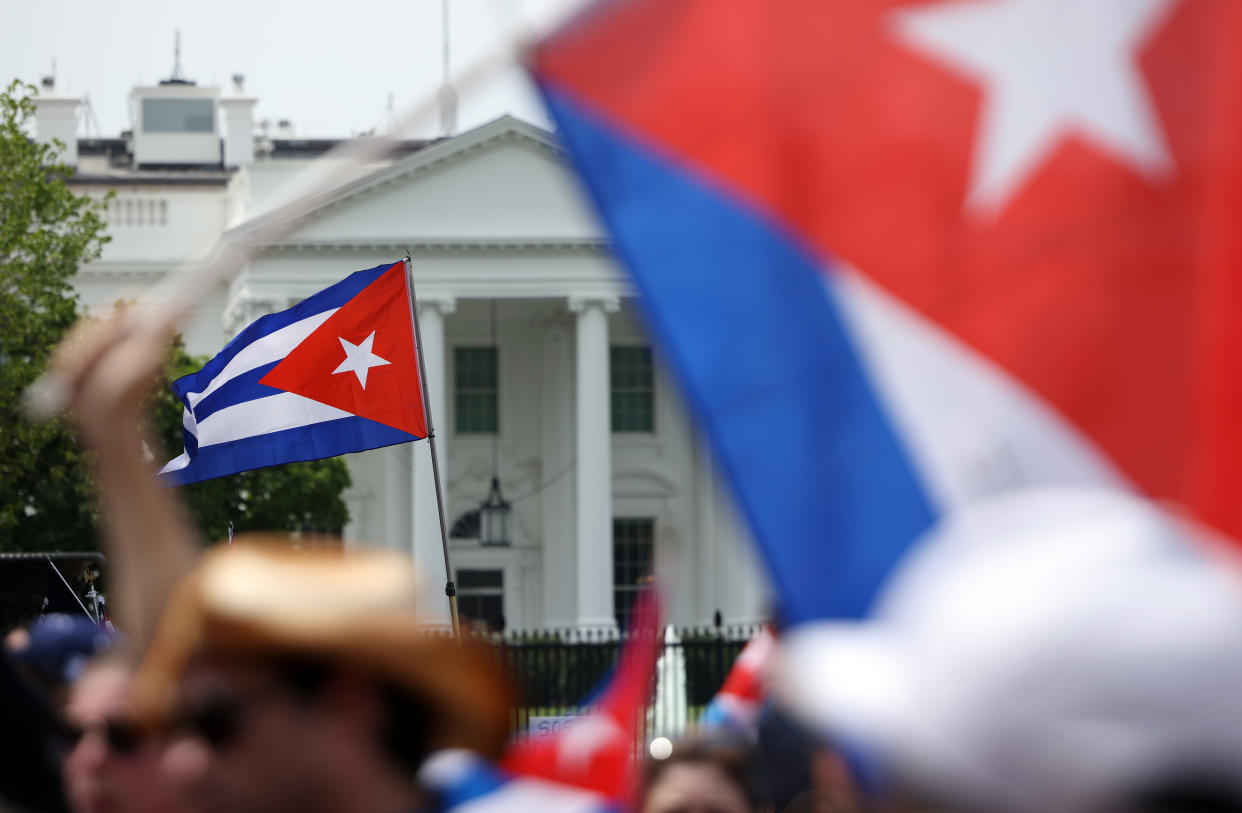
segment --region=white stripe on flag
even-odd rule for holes
[[[245,402],[225,408],[211,415],[198,424],[199,448],[342,418],[354,417],[353,413],[344,411],[293,393],[285,393]]]
[[[829,283],[836,292],[851,333],[867,365],[868,374],[938,511],[952,510],[981,497],[1014,487],[1080,485],[1127,489],[1126,480],[1097,446],[1023,383],[885,291],[858,272],[847,268]]]
[[[192,408],[231,379],[256,368],[283,358],[340,308],[333,308],[316,314],[288,325],[253,341],[233,357],[201,393],[188,393],[188,399]]]
[[[159,470],[158,474],[162,474],[170,472],[182,470],[190,464],[191,460],[187,452],[183,451],[179,456],[170,461],[163,467]]]

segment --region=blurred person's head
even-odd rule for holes
[[[677,740],[668,756],[662,759],[651,759],[647,764],[638,813],[752,813],[760,808],[749,745],[739,738],[701,734]]]
[[[69,689],[82,674],[92,657],[109,649],[115,643],[115,634],[103,629],[93,620],[84,615],[53,613],[43,617],[24,629],[15,630],[6,637],[5,645],[43,688],[58,706],[64,704]]]
[[[171,798],[159,774],[162,751],[160,742],[140,725],[131,701],[132,669],[120,659],[102,659],[88,666],[71,689],[62,715],[68,742],[61,769],[67,801],[74,813],[164,813],[172,809]]]
[[[859,809],[859,794],[856,782],[844,757],[810,727],[778,707],[771,705],[765,708],[758,722],[758,736],[755,751],[756,775],[765,802],[779,813],[848,813]]]
[[[831,734],[881,760],[887,777],[904,788],[958,809],[1028,813],[1189,813],[1235,809],[1242,785],[1242,566],[1234,554],[1215,549],[1203,528],[1192,528],[1151,503],[1114,492],[1083,489],[1034,489],[978,502],[946,518],[900,566],[867,622],[808,625],[785,634],[776,683],[789,706]]]
[[[249,548],[243,545],[210,553],[171,599],[139,677],[145,711],[166,725],[170,736],[163,763],[165,773],[192,809],[233,813],[324,810],[393,811],[414,808],[420,799],[413,779],[420,763],[432,750],[456,746],[495,756],[507,736],[510,689],[492,660],[445,637],[428,634],[416,611],[417,587],[409,562],[400,557],[376,553],[348,555]]]

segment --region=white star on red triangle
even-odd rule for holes
[[[897,36],[905,43],[980,84],[983,92],[966,207],[982,214],[997,214],[1015,195],[1068,134],[1079,135],[1152,180],[1170,172],[1174,167],[1139,61],[1139,51],[1170,10],[1171,0],[959,0],[900,11],[895,18]]]
[[[333,374],[349,372],[355,373],[361,386],[365,391],[369,370],[373,367],[387,365],[392,363],[371,352],[376,331],[372,331],[370,335],[361,343],[356,345],[341,337],[338,338],[346,354],[345,360],[334,370]]]

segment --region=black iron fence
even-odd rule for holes
[[[515,730],[549,731],[564,724],[566,720],[581,713],[612,672],[625,636],[610,630],[547,630],[510,633],[496,639],[519,683],[524,700],[515,711]],[[666,628],[651,699],[644,722],[648,737],[680,735],[699,715],[723,682],[744,644],[761,630],[758,625],[716,627]]]

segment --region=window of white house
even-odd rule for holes
[[[489,632],[503,632],[505,628],[504,607],[504,574],[502,569],[457,569],[458,612],[461,617],[475,621],[485,626]]]
[[[494,433],[498,431],[498,355],[496,346],[455,347],[454,363],[455,391],[455,417],[456,431],[461,434],[479,434]]]
[[[615,518],[613,522],[613,556],[614,614],[620,630],[628,628],[638,593],[652,582],[654,570],[654,532],[655,520],[651,518]]]
[[[215,110],[213,101],[209,99],[142,99],[143,131],[152,133],[159,132],[186,132],[209,133],[214,131]]]
[[[611,346],[610,352],[611,414],[612,432],[617,433],[650,433],[654,431],[654,371],[651,348],[647,346]]]

